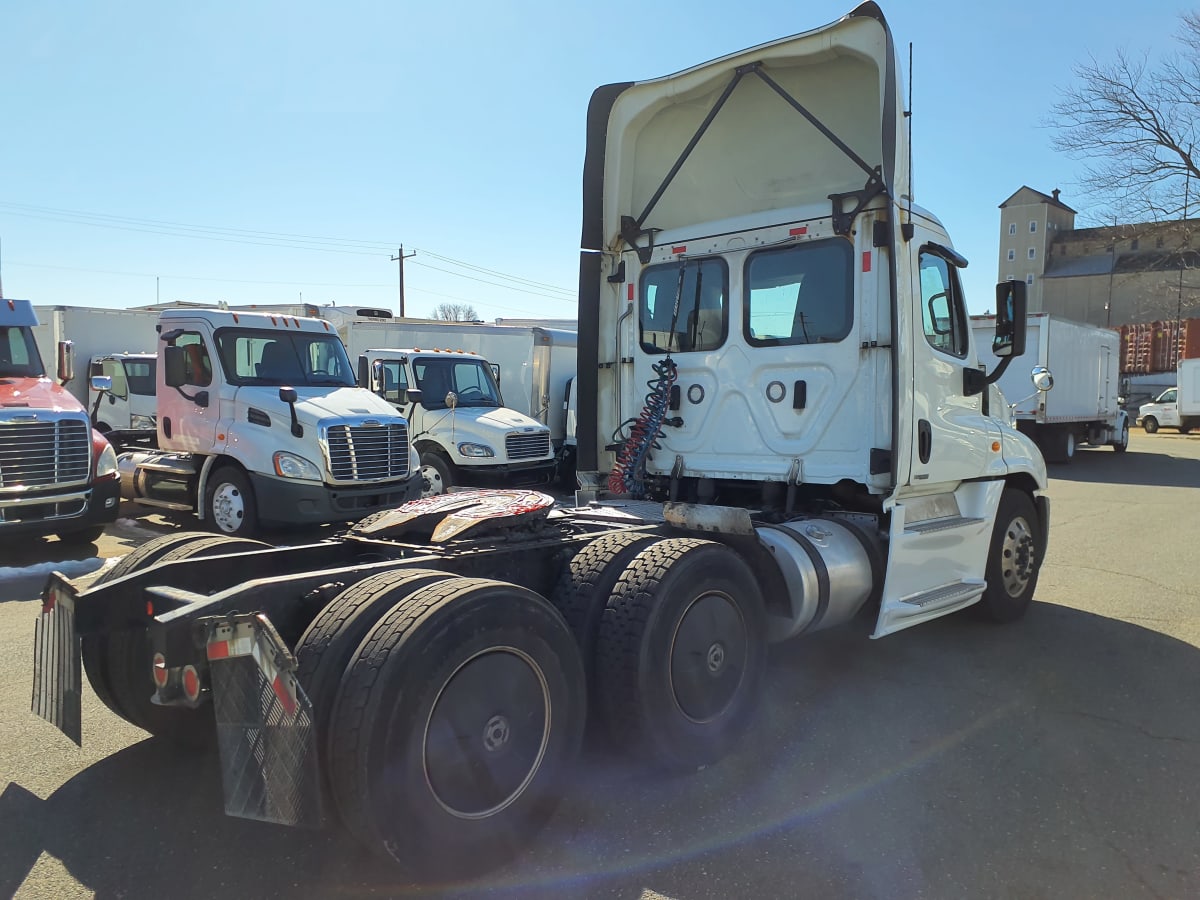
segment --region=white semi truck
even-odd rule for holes
[[[1139,407],[1139,416],[1142,426],[1147,433],[1156,433],[1160,427],[1177,428],[1183,435],[1200,426],[1200,359],[1185,359],[1178,362],[1175,386],[1164,391],[1152,402]]]
[[[410,446],[407,422],[391,405],[355,384],[355,375],[342,343],[325,320],[205,309],[164,310],[159,317],[157,381],[157,450],[135,451],[119,456],[123,493],[143,505],[192,512],[224,535],[245,536],[265,525],[312,524],[354,520],[376,510],[393,507],[421,494],[420,468],[415,449]]]
[[[570,384],[576,373],[577,334],[573,331],[539,326],[496,325],[464,322],[453,323],[411,319],[335,316],[336,308],[321,308],[322,316],[329,316],[345,343],[352,360],[372,348],[395,347],[462,350],[485,358],[494,369],[497,383],[503,393],[506,407],[540,422],[549,428],[554,449],[559,452],[568,438],[565,405]]]
[[[837,22],[653,80],[600,87],[588,108],[580,267],[578,433],[580,491],[572,508],[531,490],[481,491],[429,497],[367,517],[338,538],[287,548],[181,533],[142,545],[87,590],[53,575],[39,615],[34,710],[79,740],[79,704],[59,671],[78,677],[80,655],[96,692],[118,714],[153,733],[177,741],[217,739],[229,813],[288,824],[334,819],[410,878],[479,872],[526,847],[568,784],[589,716],[615,747],[652,766],[684,771],[718,763],[748,730],[763,692],[768,644],[842,625],[881,637],[970,607],[992,623],[1019,619],[1033,601],[1050,525],[1046,467],[1034,443],[989,404],[989,384],[1025,345],[1024,283],[1002,283],[991,344],[1001,364],[981,372],[958,272],[965,263],[935,216],[912,205],[900,69],[891,33],[877,4],[865,3]]]
[[[459,484],[545,484],[555,476],[557,461],[548,426],[508,406],[497,383],[494,364],[479,354],[464,350],[406,349],[366,349],[360,356],[359,385],[367,387],[401,411],[409,422],[411,443],[420,457],[424,496],[441,494]]]
[[[1119,374],[1119,333],[1113,330],[1071,321],[1042,312],[1029,315],[1026,354],[1013,362],[997,384],[1012,406],[1014,425],[1037,443],[1047,461],[1070,462],[1078,445],[1109,446],[1121,453],[1128,448],[1130,421],[1120,404],[1121,380]],[[984,339],[995,330],[995,316],[974,316],[971,320],[983,366],[990,370],[999,362]],[[1055,387],[1051,393],[1032,390],[1028,374],[1032,366],[1053,370]]]

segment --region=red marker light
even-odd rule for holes
[[[862,255],[862,271],[865,273],[871,271],[872,261],[872,256],[871,251],[864,251]]]
[[[167,684],[169,675],[166,664],[164,655],[161,653],[156,653],[153,658],[152,663],[152,673],[153,679],[157,686],[161,688]]]
[[[686,245],[672,247],[672,253],[678,255],[686,252]]]
[[[807,226],[799,226],[789,230],[789,236],[801,236],[807,234]]]

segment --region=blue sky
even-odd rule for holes
[[[736,50],[833,21],[852,8],[853,2],[712,2],[606,5],[546,0],[519,3],[233,2],[202,4],[71,1],[5,4],[0,11],[0,54],[6,72],[0,105],[0,269],[5,295],[39,302],[120,307],[170,300],[284,303],[297,301],[397,307],[396,248],[405,245],[407,314],[428,316],[440,302],[470,302],[482,317],[574,317],[585,112],[592,89],[602,84],[661,76]],[[989,309],[996,274],[999,204],[1024,183],[1045,192],[1061,187],[1063,201],[1086,213],[1075,187],[1081,163],[1055,155],[1043,120],[1076,62],[1126,49],[1158,55],[1172,50],[1180,4],[1147,0],[1134,5],[1071,0],[995,3],[882,2],[899,47],[915,44],[914,175],[917,202],[938,214],[971,264],[964,274],[971,310]]]

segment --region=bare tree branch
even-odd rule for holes
[[[432,317],[439,320],[448,321],[478,321],[478,315],[472,305],[460,303],[441,303],[433,310]]]

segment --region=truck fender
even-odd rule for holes
[[[205,501],[207,482],[213,468],[222,457],[215,455],[205,457],[199,476],[197,485],[196,508],[197,517],[201,521],[205,521],[206,517]]]

